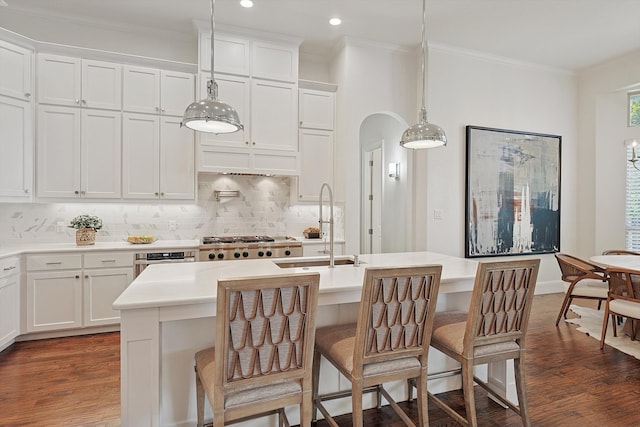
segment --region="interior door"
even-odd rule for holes
[[[366,151],[363,157],[363,171],[365,171],[363,178],[363,196],[365,200],[363,202],[363,227],[362,234],[363,238],[362,253],[382,253],[382,225],[381,221],[382,213],[382,150],[380,146],[370,151]]]

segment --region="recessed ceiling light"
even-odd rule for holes
[[[340,18],[331,18],[329,22],[330,24],[331,25],[336,26],[340,25],[342,21],[341,20]]]
[[[253,1],[251,0],[241,0],[240,3],[241,6],[246,8],[250,8],[253,7]]]

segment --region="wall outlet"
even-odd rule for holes
[[[434,217],[434,219],[439,220],[443,219],[443,211],[440,209],[434,209],[433,213]]]
[[[170,220],[169,223],[168,227],[170,231],[175,231],[176,229],[176,221],[174,220]]]
[[[65,223],[62,221],[58,221],[56,224],[56,232],[59,233],[64,233]]]

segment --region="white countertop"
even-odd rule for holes
[[[131,244],[125,241],[105,242],[97,242],[93,245],[77,246],[75,242],[61,243],[31,243],[16,245],[6,245],[0,246],[0,258],[11,256],[34,253],[78,252],[103,251],[127,251],[140,252],[159,251],[169,249],[197,249],[200,245],[200,240],[159,240],[150,244]]]
[[[337,266],[331,269],[327,267],[283,268],[278,267],[273,260],[257,260],[225,261],[167,264],[159,264],[148,266],[116,300],[113,305],[114,309],[121,310],[184,305],[215,302],[218,279],[225,278],[270,275],[284,275],[315,270],[320,273],[320,295],[341,292],[351,292],[349,297],[358,300],[366,266],[404,266],[438,264],[443,266],[440,291],[443,293],[467,291],[471,290],[477,267],[477,261],[428,252],[403,253],[360,255],[360,266],[347,265]],[[309,260],[315,258],[289,258],[285,260]],[[327,259],[327,257],[314,257],[320,259]]]

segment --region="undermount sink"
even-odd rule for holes
[[[313,259],[311,260],[302,260],[280,261],[275,262],[276,265],[281,268],[295,268],[316,267],[329,266],[331,260],[327,259]],[[355,264],[354,259],[350,258],[343,258],[334,260],[334,265],[337,266],[351,265]],[[361,260],[360,263],[364,263]]]

